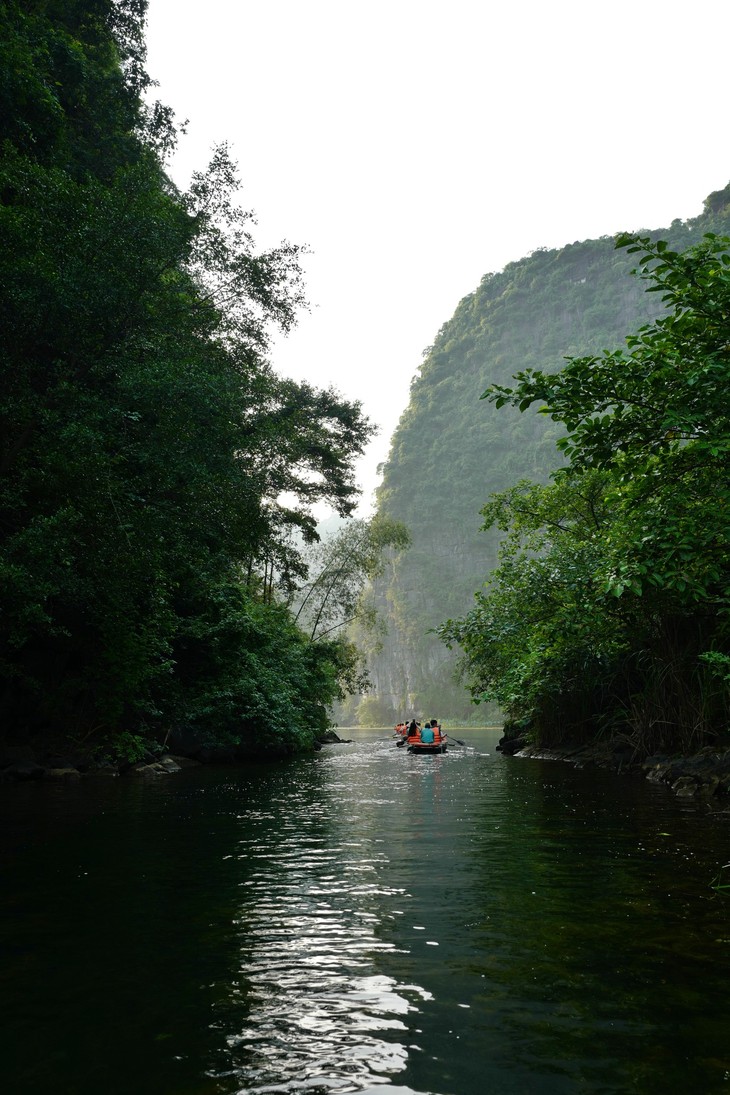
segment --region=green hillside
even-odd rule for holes
[[[626,334],[656,316],[662,305],[631,272],[635,260],[607,237],[570,244],[558,250],[541,250],[484,277],[478,288],[460,302],[452,318],[443,325],[412,382],[411,399],[394,434],[379,494],[379,511],[408,525],[414,547],[397,560],[374,594],[389,623],[383,648],[369,657],[374,693],[361,709],[384,719],[411,712],[464,718],[475,713],[463,688],[454,679],[454,659],[430,629],[466,611],[496,561],[497,534],[481,532],[480,510],[492,492],[505,489],[524,477],[543,482],[561,459],[555,445],[561,428],[544,416],[507,407],[499,410],[479,398],[489,384],[507,383],[516,372],[529,368],[559,370],[566,356],[586,355],[622,345]],[[650,233],[682,251],[710,231],[727,231],[730,224],[729,189],[710,194],[701,217]]]

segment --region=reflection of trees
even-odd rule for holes
[[[596,771],[585,774],[559,762],[506,762],[499,783],[484,797],[476,823],[473,866],[479,874],[483,895],[483,913],[469,928],[471,947],[468,966],[484,987],[473,1003],[468,1019],[475,1037],[494,1038],[494,1055],[512,1073],[521,1067],[562,1074],[577,1085],[554,1089],[569,1092],[589,1083],[591,1090],[633,1090],[632,1084],[667,1083],[667,1089],[693,1088],[702,1074],[699,1057],[708,1057],[707,1085],[717,1081],[718,1040],[706,1023],[707,1014],[725,1014],[726,972],[711,965],[712,940],[728,932],[717,905],[703,898],[709,875],[680,844],[682,828],[692,826],[692,846],[697,844],[699,817],[682,819],[678,803],[664,795],[654,798],[646,785]],[[720,832],[710,826],[707,838],[717,846]],[[603,1087],[610,1076],[616,1085]]]

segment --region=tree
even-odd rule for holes
[[[725,395],[730,364],[730,238],[707,235],[702,243],[682,253],[670,251],[664,242],[630,236],[619,237],[616,244],[640,255],[641,276],[651,283],[649,290],[660,293],[668,312],[626,339],[627,349],[571,360],[558,375],[529,370],[517,375],[515,389],[494,384],[483,396],[499,406],[509,403],[525,410],[536,402],[544,403],[539,412],[565,424],[568,433],[557,445],[570,458],[568,468],[556,474],[574,477],[587,468],[607,468],[615,479],[615,499],[623,512],[644,520],[641,538],[630,546],[621,535],[612,590],[619,596],[628,588],[638,595],[647,586],[674,590],[688,598],[724,604],[728,558],[727,473],[730,462],[730,413]],[[626,549],[631,550],[631,563],[625,561]]]
[[[402,551],[410,545],[410,535],[402,523],[376,515],[370,519],[356,519],[349,522],[335,535],[310,549],[307,559],[310,570],[316,573],[299,592],[295,601],[296,610],[295,619],[308,631],[311,642],[321,639],[335,631],[343,629],[364,611],[361,598],[366,583],[384,572],[386,550]]]
[[[497,495],[482,509],[486,529],[495,525],[507,534],[500,548],[500,564],[487,581],[485,591],[477,594],[475,607],[461,620],[447,621],[438,631],[448,645],[462,647],[461,669],[477,702],[495,702],[513,721],[530,726],[543,744],[583,733],[607,700],[605,667],[623,653],[626,640],[614,609],[615,601],[597,595],[595,573],[601,562],[602,536],[612,517],[605,498],[608,474],[592,470],[577,483],[562,478],[546,487],[525,482]]]
[[[523,487],[497,497],[483,512],[509,532],[499,569],[472,614],[444,628],[445,639],[464,645],[473,688],[494,692],[512,716],[527,719],[541,740],[573,730],[589,734],[621,718],[635,736],[637,748],[695,747],[718,732],[728,715],[727,681],[716,671],[726,665],[730,646],[727,617],[730,570],[727,475],[730,452],[730,421],[723,397],[730,369],[730,239],[708,235],[701,244],[680,253],[647,238],[623,237],[617,243],[638,255],[641,274],[662,297],[666,312],[626,340],[626,349],[569,360],[555,375],[529,369],[515,376],[516,386],[492,385],[484,395],[498,407],[509,403],[524,412],[535,403],[568,431],[558,444],[569,460],[550,487]]]
[[[271,325],[289,329],[303,303],[299,247],[287,243],[259,253],[251,230],[254,216],[236,206],[237,174],[224,146],[216,151],[209,169],[196,175],[188,194],[179,194],[165,175],[163,156],[177,138],[172,116],[164,107],[144,108],[143,0],[54,0],[49,3],[2,3],[4,76],[0,90],[4,142],[0,147],[0,516],[0,717],[13,734],[65,732],[77,737],[128,730],[153,733],[171,719],[205,719],[212,733],[217,715],[229,734],[236,718],[223,715],[223,680],[244,731],[267,736],[283,723],[263,682],[274,679],[275,642],[267,640],[268,661],[253,655],[261,635],[281,634],[281,659],[301,650],[299,685],[282,670],[284,704],[307,710],[309,688],[326,703],[336,671],[322,652],[310,652],[281,607],[260,604],[269,561],[286,558],[293,574],[303,569],[287,542],[292,528],[314,537],[313,502],[327,498],[343,516],[352,512],[357,497],[352,464],[372,432],[358,404],[276,376],[267,358]],[[259,687],[269,702],[253,703],[244,697]]]

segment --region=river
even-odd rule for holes
[[[154,781],[88,779],[72,785],[40,784],[0,787],[2,825],[0,1077],[10,1095],[231,1095],[366,1092],[370,1095],[599,1095],[730,1092],[730,901],[710,884],[730,855],[730,817],[639,780],[553,762],[505,758],[495,750],[498,732],[465,730],[446,755],[410,757],[381,732],[357,731],[352,744],[327,747],[315,756],[248,770],[194,769]]]

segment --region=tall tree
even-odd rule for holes
[[[214,733],[224,679],[246,732],[269,733],[273,703],[271,662],[252,656],[262,634],[280,633],[282,659],[302,644],[284,615],[273,604],[262,617],[253,570],[284,549],[290,528],[314,529],[311,503],[326,498],[345,516],[357,500],[351,465],[372,432],[357,403],[276,377],[266,357],[271,325],[288,329],[303,303],[299,247],[285,243],[260,253],[252,235],[253,216],[236,206],[237,175],[224,146],[181,196],[165,176],[163,157],[177,137],[169,110],[144,106],[144,0],[49,0],[25,3],[1,2],[3,79],[0,83],[0,350],[0,722],[16,734],[45,731],[87,735],[193,718]],[[316,686],[325,699],[337,689],[329,668]],[[315,677],[302,672],[299,709]],[[270,697],[265,704],[245,701],[259,686]],[[218,722],[231,734],[236,708]],[[275,642],[262,643],[273,659]]]

